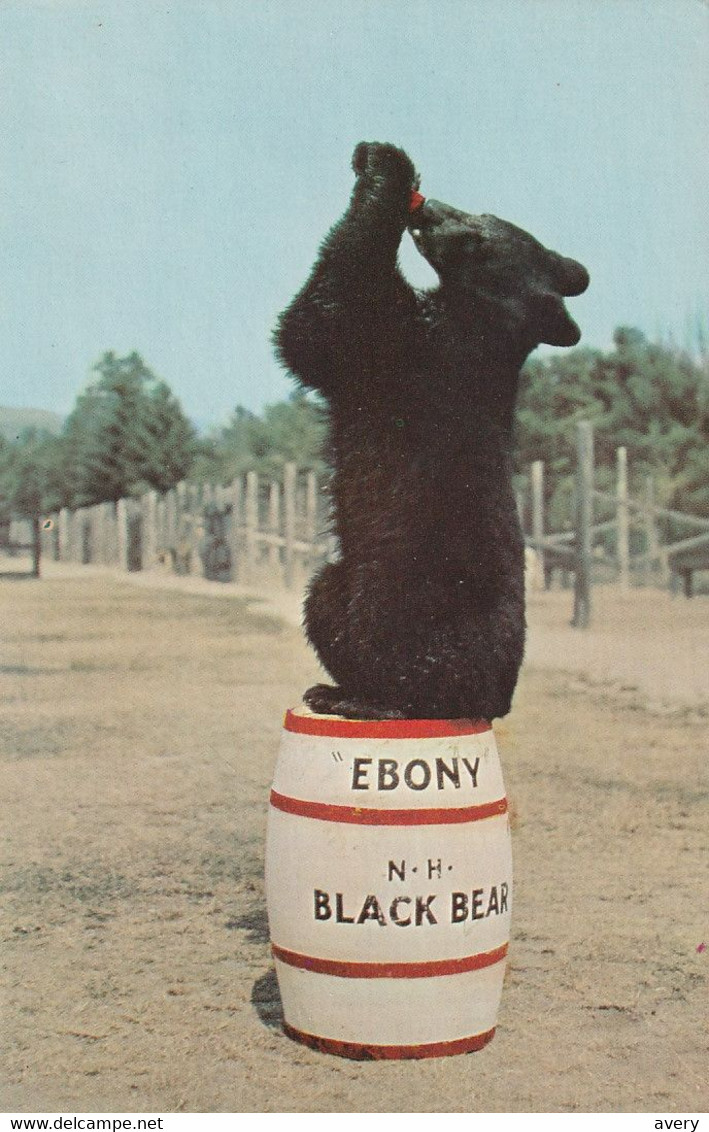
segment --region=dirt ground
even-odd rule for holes
[[[514,819],[515,897],[510,964],[495,1041],[478,1054],[419,1062],[359,1063],[313,1052],[283,1037],[264,912],[263,855],[268,790],[284,711],[320,673],[296,626],[251,601],[211,589],[186,593],[91,572],[50,572],[41,582],[0,577],[2,630],[0,743],[5,819],[3,837],[4,1078],[0,1110],[26,1112],[568,1112],[696,1113],[709,1110],[707,996],[709,961],[709,693],[706,689],[709,598],[673,602],[660,594],[597,591],[593,632],[584,637],[568,627],[570,595],[536,595],[530,605],[530,650],[512,712],[496,729]]]

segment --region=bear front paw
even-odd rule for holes
[[[352,161],[353,170],[359,178],[393,181],[398,186],[408,191],[418,188],[420,181],[412,161],[403,150],[387,143],[371,142],[360,142],[354,150]]]

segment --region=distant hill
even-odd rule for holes
[[[63,418],[58,414],[47,410],[28,408],[0,407],[0,435],[9,440],[14,440],[24,429],[31,428],[43,429],[55,434],[60,433],[63,423]]]

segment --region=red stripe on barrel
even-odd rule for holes
[[[361,962],[334,960],[306,955],[272,944],[272,951],[275,958],[291,966],[321,974],[344,978],[365,979],[392,978],[426,978],[460,974],[489,967],[505,959],[509,945],[506,943],[490,951],[454,959],[411,962]]]
[[[287,1036],[319,1051],[357,1060],[421,1059],[456,1055],[480,1050],[491,1041],[495,1033],[495,1027],[481,1034],[448,1041],[413,1045],[391,1045],[361,1044],[320,1037],[299,1030],[284,1021],[283,1028]]]
[[[445,719],[371,720],[350,720],[338,717],[306,716],[288,709],[285,716],[284,730],[296,733],[342,738],[392,739],[441,738],[484,733],[492,729],[488,720]]]
[[[506,797],[476,806],[440,808],[375,809],[336,805],[303,800],[284,795],[272,789],[269,801],[273,807],[287,813],[318,820],[350,824],[394,826],[438,825],[467,823],[505,814],[508,808]]]

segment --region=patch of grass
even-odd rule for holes
[[[137,887],[122,874],[105,869],[99,862],[82,862],[71,867],[58,868],[29,865],[23,868],[8,869],[4,880],[0,882],[0,893],[22,893],[24,897],[41,897],[49,895],[68,897],[80,903],[99,903],[106,900],[131,898],[136,895]]]
[[[0,675],[15,676],[28,676],[51,675],[59,670],[51,668],[26,665],[0,665]]]
[[[71,750],[76,733],[76,726],[70,721],[58,720],[49,724],[32,726],[30,730],[4,720],[0,737],[0,755],[12,760],[63,755]]]

